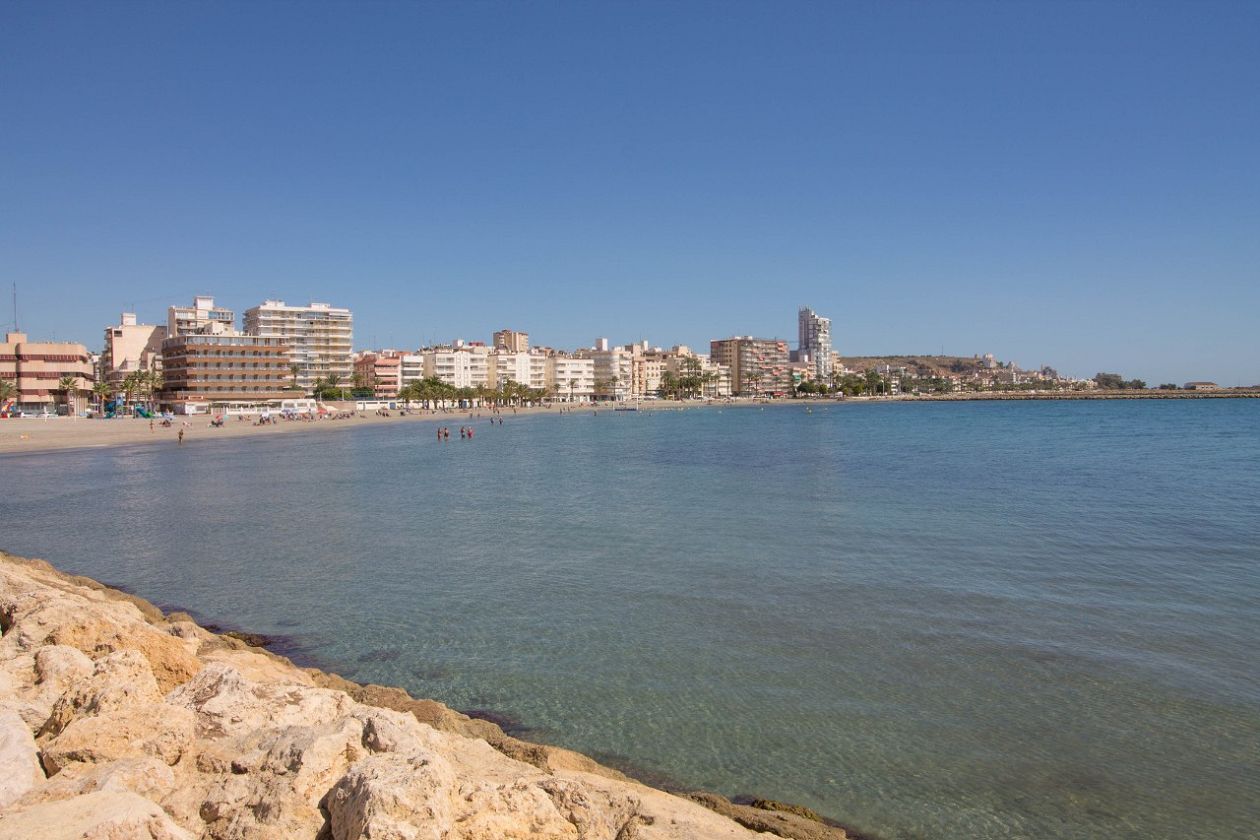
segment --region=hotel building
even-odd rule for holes
[[[290,382],[289,349],[282,339],[249,335],[217,327],[200,334],[178,335],[166,339],[162,345],[164,387],[161,401],[183,413],[194,413],[198,404],[210,411],[216,404],[237,403],[257,404],[293,396],[294,392],[286,389]]]
[[[547,358],[541,354],[525,352],[512,352],[497,350],[489,355],[488,379],[490,387],[500,389],[509,381],[518,383],[533,389],[544,390],[546,385]]]
[[[10,332],[0,344],[0,379],[14,383],[15,393],[11,403],[0,407],[6,410],[31,410],[52,412],[58,404],[66,405],[68,400],[70,409],[76,413],[86,406],[87,395],[94,381],[93,359],[84,345],[70,342],[29,342],[26,333]],[[63,377],[73,377],[76,388],[68,394],[58,390]]]
[[[244,330],[246,334],[259,337],[280,339],[290,350],[289,364],[296,367],[296,385],[309,394],[319,381],[335,376],[341,384],[349,384],[353,374],[352,342],[353,320],[350,309],[333,307],[329,304],[312,302],[304,306],[290,306],[279,300],[267,300],[260,305],[245,311]]]

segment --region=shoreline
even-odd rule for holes
[[[469,422],[468,413],[474,426],[496,415],[510,421],[513,417],[560,416],[567,405],[546,406],[491,409],[457,410],[416,410],[402,417],[396,410],[386,417],[367,412],[340,419],[309,420],[279,420],[267,425],[257,426],[250,420],[230,420],[221,428],[210,428],[208,416],[178,417],[169,429],[142,419],[30,418],[0,420],[0,456],[22,453],[43,453],[151,445],[179,445],[178,432],[184,430],[187,445],[194,446],[204,441],[258,436],[265,437],[307,431],[328,431],[381,425],[424,422],[458,426]],[[1157,391],[1063,392],[988,392],[837,398],[829,395],[769,400],[746,398],[706,401],[654,400],[630,403],[643,412],[776,406],[849,405],[869,405],[893,403],[953,403],[999,401],[1175,400],[1224,399],[1260,399],[1260,389],[1224,389],[1216,391]],[[572,407],[571,414],[613,412],[618,408],[611,403]]]
[[[222,661],[225,650],[265,656],[273,665],[261,668],[255,663],[250,670],[289,670],[302,674],[310,686],[340,692],[364,706],[406,714],[442,733],[484,742],[500,755],[557,777],[596,777],[606,782],[635,786],[700,808],[752,832],[795,840],[876,840],[802,806],[744,794],[732,797],[688,787],[651,770],[639,770],[626,761],[614,766],[568,748],[516,737],[499,721],[513,722],[511,715],[488,709],[458,711],[437,700],[414,697],[403,688],[352,681],[319,666],[318,657],[302,657],[316,663],[307,667],[268,647],[278,640],[222,624],[208,623],[181,609],[165,609],[124,588],[63,571],[44,560],[17,556],[0,550],[0,583],[52,580],[56,591],[86,590],[90,598],[123,603],[135,609],[144,622],[173,638],[201,638],[201,647],[214,650],[214,664]],[[22,607],[12,605],[23,593],[0,587],[0,617],[6,643],[21,633]],[[92,645],[59,639],[55,627],[43,644],[89,647],[89,656],[134,648],[130,644]],[[26,720],[41,741],[49,728],[41,712]],[[74,609],[72,639],[82,639],[84,618]],[[10,803],[0,800],[0,836],[4,836]],[[0,689],[8,688],[4,658],[0,660]],[[0,690],[0,711],[15,700]],[[41,752],[38,757],[47,770],[48,758]],[[109,628],[114,639],[119,637],[118,628]],[[41,617],[39,624],[46,631],[49,623]],[[44,785],[51,785],[56,777],[50,774]],[[165,652],[161,664],[170,668]],[[42,593],[33,600],[48,601]],[[644,824],[652,826],[652,817],[646,817]],[[30,796],[16,802],[25,805]],[[153,658],[155,672],[160,660]]]

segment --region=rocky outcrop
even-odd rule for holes
[[[164,615],[147,603],[83,579],[60,574],[45,563],[0,556],[0,838],[263,838],[488,840],[502,838],[582,838],[586,840],[652,840],[656,838],[750,838],[760,834],[701,804],[641,785],[576,753],[517,741],[489,722],[471,719],[433,701],[417,700],[398,689],[359,685],[293,664],[236,639],[210,633],[181,614]]]

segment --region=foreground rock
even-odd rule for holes
[[[517,741],[486,721],[472,720],[432,701],[416,700],[397,689],[359,685],[293,664],[235,639],[210,633],[179,613],[166,616],[142,601],[83,579],[60,574],[46,564],[0,555],[0,838],[264,838],[489,840],[500,838],[571,838],[621,840],[664,838],[750,838],[775,825],[742,811],[726,813],[639,784],[576,753]]]

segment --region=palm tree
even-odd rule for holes
[[[134,371],[125,376],[122,382],[122,388],[124,395],[124,402],[126,406],[131,406],[135,395],[142,387],[142,379],[143,373],[139,371]]]
[[[289,364],[289,371],[291,379],[291,383],[288,389],[297,391],[302,390],[298,384],[298,379],[301,369],[297,364]]]
[[[113,387],[111,383],[106,379],[102,379],[95,382],[90,390],[96,397],[98,401],[98,406],[101,416],[104,416],[105,410],[105,404],[108,398],[112,395]]]
[[[3,408],[9,401],[14,399],[17,393],[17,388],[14,382],[6,379],[0,379],[0,408]]]
[[[607,380],[607,384],[611,391],[613,401],[616,402],[618,397],[618,385],[620,381],[620,377],[617,375],[613,375]]]
[[[575,387],[578,382],[578,378],[570,378],[568,381],[568,385],[570,396],[570,403],[574,402],[573,398]]]
[[[66,375],[61,377],[58,383],[57,390],[63,393],[66,404],[67,412],[67,416],[74,416],[75,413],[73,403],[75,393],[79,390],[78,378],[71,375]]]
[[[156,370],[149,370],[143,374],[144,378],[144,384],[147,395],[147,404],[148,410],[152,413],[154,409],[154,393],[161,391],[164,387],[164,379],[162,373]]]

